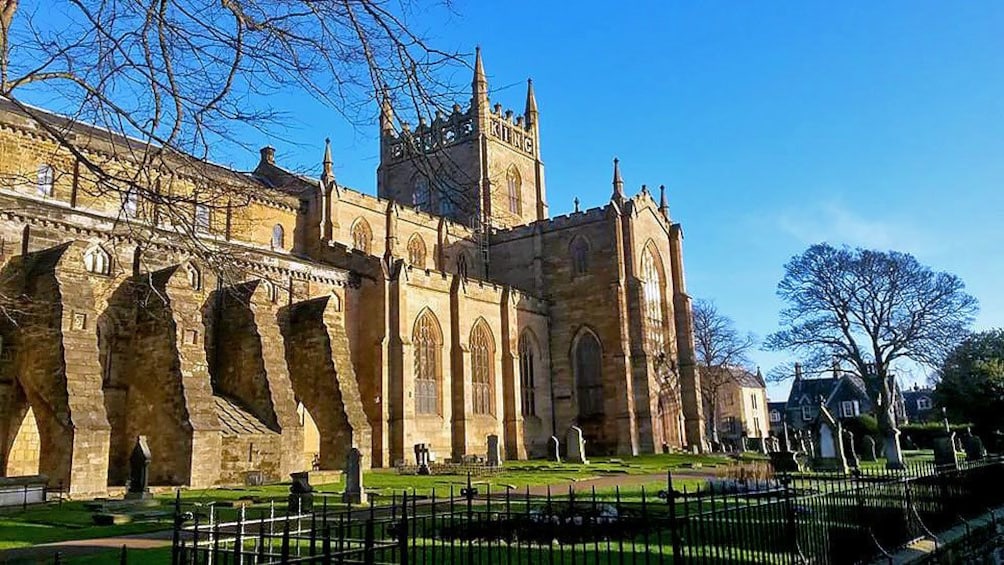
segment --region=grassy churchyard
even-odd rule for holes
[[[509,462],[500,474],[471,479],[479,490],[503,496],[508,489],[513,498],[530,490],[534,494],[540,494],[550,487],[555,495],[567,494],[570,485],[580,492],[596,492],[598,498],[612,498],[618,493],[622,500],[640,498],[643,488],[649,496],[666,487],[666,471],[673,471],[675,488],[692,490],[703,485],[709,477],[724,472],[736,460],[716,455],[665,454],[615,458],[605,457],[592,458],[589,465],[577,465],[537,460]],[[0,551],[65,541],[105,538],[170,530],[174,494],[157,495],[160,507],[140,509],[131,523],[102,526],[95,525],[93,519],[94,510],[84,500],[17,508],[0,509]],[[263,486],[181,490],[183,510],[206,513],[211,502],[220,520],[233,520],[243,505],[251,516],[266,512],[273,506],[278,514],[284,511],[290,483]],[[448,497],[453,487],[455,495],[467,483],[467,476],[449,475],[420,476],[399,474],[395,469],[376,469],[364,474],[364,483],[374,505],[386,504],[403,492],[427,496],[435,492],[437,497]],[[102,563],[119,562],[117,549],[63,558],[62,563]],[[344,487],[343,483],[313,485],[319,496],[327,496],[329,507],[343,507],[339,495]],[[157,563],[159,559],[170,557],[168,548],[129,551],[130,562],[139,562],[130,556],[143,554],[143,563]],[[754,454],[743,456],[742,461],[756,461],[762,458]],[[5,556],[0,552],[0,563],[5,563]]]

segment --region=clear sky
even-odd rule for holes
[[[763,336],[775,329],[780,305],[774,294],[785,260],[819,241],[910,252],[930,266],[959,274],[982,305],[977,328],[1004,326],[1004,227],[1004,2],[959,2],[671,1],[644,3],[455,0],[451,12],[440,8],[418,9],[411,19],[432,44],[471,53],[481,44],[493,100],[521,112],[527,77],[533,76],[541,115],[541,144],[551,214],[568,213],[576,196],[586,208],[603,204],[610,196],[611,159],[617,155],[632,195],[643,184],[669,186],[671,216],[684,225],[688,286],[692,296],[711,299],[744,330]],[[277,146],[280,164],[319,171],[324,137],[332,137],[337,178],[341,183],[374,193],[378,146],[375,118],[372,127],[351,127],[335,113],[302,98],[277,96],[271,102],[290,113],[289,129],[259,141]],[[251,169],[258,155],[218,155],[218,160]],[[752,358],[766,371],[787,356],[757,351]],[[787,384],[768,391],[777,400],[786,397]]]
[[[959,274],[982,305],[977,327],[1004,326],[1004,72],[1004,2],[656,2],[644,4],[600,2],[458,2],[452,15],[435,9],[418,21],[429,38],[445,47],[471,52],[481,44],[493,98],[520,112],[523,107],[525,78],[533,76],[541,114],[541,143],[552,215],[569,212],[576,196],[588,207],[602,205],[610,196],[611,158],[618,156],[632,194],[643,184],[669,186],[671,216],[684,225],[688,285],[692,296],[711,299],[743,329],[763,336],[775,329],[780,305],[774,294],[785,260],[818,241],[912,252],[927,265]],[[324,136],[332,136],[339,181],[373,192],[378,148],[375,128],[350,130],[334,116],[325,119],[310,111],[288,135],[314,149],[277,143],[281,156],[316,169]],[[787,357],[757,350],[752,358],[766,370]],[[770,388],[771,398],[786,398],[787,384]]]

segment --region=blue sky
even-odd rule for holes
[[[541,144],[552,214],[568,213],[576,196],[586,208],[603,204],[610,196],[611,158],[618,156],[632,194],[643,184],[668,186],[672,217],[684,225],[688,285],[692,296],[711,299],[743,329],[764,336],[776,328],[779,303],[774,294],[785,261],[817,241],[908,251],[933,268],[958,273],[982,304],[977,328],[1004,326],[1004,230],[1000,225],[1004,194],[1004,2],[682,2],[624,3],[455,0],[451,9],[418,9],[410,20],[434,45],[472,53],[476,43],[482,46],[493,99],[521,112],[527,77],[533,76],[541,115]],[[278,94],[269,102],[291,114],[287,129],[256,145],[275,144],[281,164],[318,171],[325,136],[332,138],[337,178],[344,184],[374,193],[378,150],[376,124],[358,127],[304,97]],[[252,168],[258,155],[231,153],[214,157],[242,168]],[[766,370],[787,358],[784,354],[755,351],[752,359]],[[786,397],[787,385],[770,387],[772,398]],[[469,84],[466,73],[456,82]]]
[[[775,329],[780,304],[774,294],[785,260],[818,241],[908,251],[936,269],[958,273],[981,302],[978,328],[1004,326],[1004,264],[1004,190],[1004,4],[997,2],[910,2],[660,2],[647,4],[506,2],[457,2],[448,21],[437,22],[432,11],[416,22],[441,46],[468,51],[481,44],[494,100],[522,111],[526,76],[533,76],[541,114],[541,148],[547,169],[548,198],[553,215],[568,212],[577,196],[585,207],[600,205],[610,197],[611,158],[619,156],[626,183],[635,191],[643,184],[669,186],[671,215],[684,226],[688,287],[693,296],[711,299],[743,329],[763,336]],[[334,117],[318,120],[315,113],[291,137],[317,148],[278,147],[294,161],[308,165],[320,156],[320,139],[329,134],[334,140],[338,179],[352,186],[373,191],[377,152],[376,129],[349,130]],[[787,356],[757,351],[752,358],[766,370]],[[772,398],[786,397],[787,384],[769,388]]]

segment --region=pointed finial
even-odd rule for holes
[[[539,115],[533,86],[532,78],[527,78],[527,94],[525,110],[524,114],[527,126],[532,127],[537,124],[538,116]]]
[[[393,130],[393,123],[394,115],[389,94],[385,85],[382,90],[380,120],[381,132],[389,132]]]
[[[333,179],[333,162],[331,154],[330,138],[325,138],[325,148],[323,160],[323,170],[322,179],[327,180]]]
[[[480,46],[476,46],[476,56],[473,81],[472,82],[472,103],[476,104],[482,101],[487,102],[488,90],[487,80],[483,63]]]
[[[659,210],[663,217],[668,219],[668,204],[667,202],[665,185],[660,185],[660,195]]]
[[[574,210],[577,214],[580,210],[580,201],[578,197],[575,197],[573,203],[574,201]]]
[[[613,161],[614,166],[613,181],[613,198],[621,201],[624,197],[623,188],[623,180],[621,176],[619,165],[619,159],[615,157]]]

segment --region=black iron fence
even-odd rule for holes
[[[219,522],[211,515],[178,516],[172,558],[174,564],[280,563],[443,564],[532,564],[793,563],[849,564],[876,560],[921,537],[932,537],[1004,503],[1004,459],[994,458],[964,463],[957,469],[939,469],[930,464],[914,465],[903,471],[864,471],[844,476],[782,476],[769,480],[719,479],[693,491],[674,489],[672,476],[668,474],[666,488],[658,492],[566,493],[494,492],[472,484],[443,496],[400,496],[387,504],[337,510],[316,505],[312,510],[277,516],[273,510],[245,510],[236,521]]]

